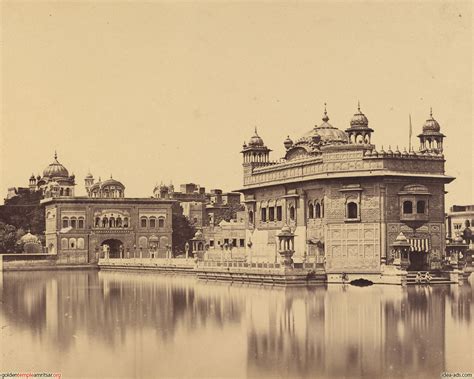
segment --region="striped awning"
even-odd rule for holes
[[[424,252],[428,252],[429,250],[429,238],[414,238],[410,239],[407,240],[410,244],[410,251]]]

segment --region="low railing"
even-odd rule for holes
[[[135,266],[154,267],[158,266],[167,267],[194,267],[195,263],[193,259],[177,258],[100,258],[99,261],[99,265],[129,266]]]

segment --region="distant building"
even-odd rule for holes
[[[167,186],[162,184],[155,187],[153,194],[155,198],[176,200],[182,209],[183,213],[197,229],[209,226],[216,226],[224,219],[235,218],[235,211],[242,209],[240,201],[241,194],[236,192],[223,193],[222,189],[212,189],[207,193],[205,188],[193,183],[189,183],[180,185],[180,191],[175,191],[172,184]]]
[[[465,228],[469,227],[473,233],[474,231],[474,205],[467,205],[463,206],[459,205],[453,205],[449,210],[446,216],[446,222],[447,236],[450,240],[457,236],[461,236]]]
[[[359,273],[375,276],[380,275],[383,263],[390,262],[394,256],[391,245],[400,233],[404,234],[411,246],[409,269],[416,270],[429,267],[432,258],[445,256],[445,232],[444,211],[445,185],[455,178],[445,175],[443,148],[444,135],[440,131],[440,126],[431,113],[423,126],[418,151],[393,148],[376,148],[371,141],[374,130],[369,127],[367,118],[359,108],[350,121],[350,126],[344,131],[331,125],[325,108],[322,122],[294,141],[288,137],[284,142],[286,153],[282,160],[270,161],[270,150],[256,131],[253,137],[243,147],[243,188],[238,191],[243,193],[247,214],[246,241],[252,243],[252,258],[271,262],[277,255],[277,234],[286,223],[295,235],[295,261],[319,262],[328,274]]]
[[[64,198],[73,197],[74,195],[75,178],[74,174],[70,175],[68,171],[57,159],[57,153],[55,153],[53,162],[46,167],[43,171],[43,176],[31,174],[28,187],[13,187],[8,189],[7,199],[11,199],[22,192],[31,191],[42,191],[44,197],[50,197],[55,198],[59,197]]]

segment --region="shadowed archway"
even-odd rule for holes
[[[120,258],[120,251],[122,246],[122,251],[125,251],[123,242],[117,239],[107,239],[101,243],[101,247],[105,246],[103,245],[108,245],[110,249],[109,256],[109,258]]]

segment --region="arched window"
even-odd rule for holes
[[[102,225],[104,228],[108,226],[108,219],[105,215],[102,220]]]
[[[128,217],[125,217],[123,222],[123,226],[124,228],[128,228],[129,226],[129,222]]]
[[[347,204],[347,218],[350,219],[357,219],[358,217],[358,207],[356,203],[354,202],[350,202],[348,203]]]
[[[62,220],[62,226],[63,228],[67,228],[69,225],[69,218],[67,217],[63,217]]]
[[[75,217],[71,217],[70,224],[70,225],[72,228],[76,228],[77,226],[77,221]]]
[[[118,227],[122,227],[122,220],[120,216],[118,216],[116,220],[116,226]]]
[[[100,217],[96,217],[95,220],[95,227],[100,227]]]
[[[70,190],[71,189],[67,188],[65,190],[65,196],[70,196]]]
[[[322,199],[321,202],[321,218],[324,218],[324,199]]]
[[[76,249],[76,239],[74,238],[70,238],[69,241],[69,248],[72,249]]]
[[[314,210],[313,203],[310,201],[308,204],[308,217],[309,219],[313,219],[314,217]]]
[[[142,217],[140,220],[140,224],[142,228],[146,228],[147,226],[147,219],[146,217]]]
[[[68,249],[68,242],[67,238],[62,238],[61,241],[61,249]]]
[[[162,236],[161,238],[160,236],[160,245],[162,248],[166,248],[166,247],[168,243],[168,238],[166,236]]]
[[[78,228],[83,229],[84,227],[84,219],[83,217],[79,217],[78,222]]]
[[[159,218],[158,221],[158,226],[159,228],[163,228],[165,223],[165,219],[163,218]]]
[[[84,238],[78,238],[77,241],[77,248],[80,249],[84,249]]]
[[[156,226],[156,218],[154,217],[150,217],[149,222],[149,227],[151,228],[155,228]]]
[[[269,221],[274,221],[275,219],[275,207],[272,206],[268,208],[269,212],[268,210],[269,214],[268,215]]]
[[[321,207],[318,201],[315,205],[315,217],[317,218],[321,218]]]
[[[261,220],[262,222],[266,222],[267,220],[267,209],[265,208],[261,208]]]
[[[293,220],[291,221],[295,220],[295,208],[292,204],[292,206],[290,206],[289,213],[290,220]]]
[[[413,205],[411,201],[404,201],[403,204],[403,213],[406,214],[412,214],[413,212]]]
[[[115,227],[115,219],[114,217],[110,217],[109,222],[109,227],[111,227],[111,228]]]
[[[139,247],[146,249],[148,246],[148,241],[146,237],[145,236],[141,236],[139,239]]]
[[[417,213],[421,214],[425,213],[425,202],[424,200],[420,200],[418,201],[417,202]]]
[[[62,188],[60,188],[60,196],[63,196],[64,194],[64,189]]]
[[[254,215],[252,210],[251,209],[248,213],[249,221],[249,223],[253,224],[254,222]]]
[[[280,205],[279,204],[276,208],[277,217],[277,221],[282,221],[282,206]]]

